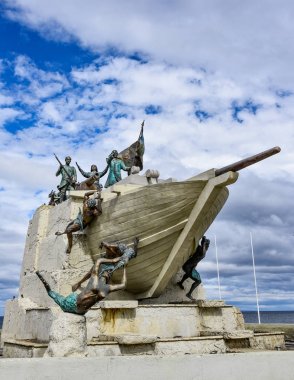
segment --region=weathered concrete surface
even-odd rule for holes
[[[128,334],[123,334],[121,335],[116,335],[114,336],[114,340],[118,342],[121,345],[130,345],[147,344],[151,344],[156,342],[157,340],[157,336],[153,335],[148,335]]]
[[[24,298],[25,299],[11,300],[6,303],[5,316],[2,329],[1,338],[2,342],[8,339],[20,339],[25,340],[27,339],[43,341],[48,341],[49,335],[49,331],[52,321],[52,310],[39,307],[28,299]]]
[[[235,380],[246,380],[250,379],[259,380],[293,380],[293,352],[260,352],[258,353],[215,355],[183,355],[167,357],[143,356],[124,357],[82,358],[18,359],[1,359],[0,378],[7,380],[42,380],[47,379],[70,380],[79,380],[84,378],[110,380],[116,378],[130,380],[142,379],[146,380],[163,379],[176,380],[180,379],[191,380],[214,380],[218,379]]]
[[[266,333],[279,332],[284,332],[286,337],[292,340],[294,340],[294,324],[269,323],[265,324],[264,323],[260,324],[246,323],[245,325],[246,329],[250,329],[257,333],[262,333],[262,332]]]
[[[253,331],[249,330],[237,330],[233,331],[229,331],[225,332],[224,333],[223,335],[225,339],[237,339],[252,338],[254,334],[253,335]]]
[[[55,357],[84,356],[86,355],[87,344],[86,325],[85,321],[85,317],[68,313],[58,312],[54,316],[50,331],[49,344],[44,356],[47,357]]]
[[[7,340],[3,349],[3,357],[8,358],[34,358],[39,357],[37,358],[43,357],[47,348],[47,344],[37,343],[31,344],[30,342],[26,341],[20,341],[8,340],[8,342]]]
[[[152,335],[160,338],[191,337],[215,335],[216,330],[219,334],[227,331],[244,330],[244,321],[238,309],[231,306],[215,307],[200,307],[193,303],[169,305],[137,305],[137,301],[106,301],[100,305],[91,309],[85,314],[88,342],[100,336],[129,334],[146,335]],[[44,288],[33,273],[32,278],[36,287],[40,285],[38,297],[47,300],[45,305],[50,307],[41,307],[27,298],[9,301],[6,306],[6,311],[3,328],[2,337],[3,342],[9,339],[22,340],[26,339],[47,342],[49,341],[49,333],[54,313],[62,313],[58,306],[54,303],[50,305],[51,299],[46,293]],[[50,284],[59,282],[50,276]],[[64,270],[59,275],[67,276],[68,271]]]
[[[283,333],[279,334],[275,333],[261,333],[259,334],[257,333],[249,339],[250,341],[250,347],[255,348],[253,349],[267,350],[271,350],[278,349],[276,350],[285,349],[285,344],[284,335]]]
[[[248,323],[245,325],[247,329],[251,329],[252,330],[256,333],[268,333],[279,332],[283,332],[285,337],[285,343],[286,349],[290,350],[294,350],[294,324],[276,324],[278,323],[264,324],[265,323],[259,324]]]
[[[212,354],[234,352],[242,353],[252,350],[284,350],[284,342],[282,334],[269,334],[267,333],[265,337],[259,336],[257,341],[253,338],[228,339],[224,339],[223,335],[207,336],[184,338],[159,339],[158,337],[142,336],[137,335],[130,338],[130,334],[120,335],[122,336],[110,335],[102,336],[87,343],[87,347],[84,348],[84,354],[88,357],[119,356],[142,355],[164,356],[190,354]],[[47,343],[39,343],[34,341],[14,340],[9,340],[5,342],[3,353],[5,358],[9,357],[13,358],[22,357],[43,357],[47,347]],[[76,346],[71,342],[72,349],[69,353],[67,341],[64,341],[65,346],[60,345],[61,349],[51,353],[57,356],[61,354],[65,356],[76,356]],[[77,356],[82,356],[79,351]],[[77,347],[79,350],[79,341]]]
[[[138,300],[124,301],[119,300],[113,301],[105,300],[107,301],[103,301],[99,302],[99,305],[101,309],[134,309],[138,307]]]
[[[89,310],[86,315],[88,340],[104,335],[116,335],[132,333],[142,335],[154,335],[161,338],[188,337],[195,337],[200,335],[202,331],[219,331],[221,332],[239,330],[244,330],[244,321],[238,309],[231,306],[226,306],[215,308],[203,308],[199,307],[195,304],[191,304],[161,305],[140,305],[135,309],[104,309],[98,308]]]
[[[265,334],[253,336],[253,332],[245,329],[243,316],[237,308],[225,305],[218,301],[205,301],[197,303],[158,305],[138,305],[136,301],[107,301],[89,310],[84,317],[77,316],[61,312],[58,306],[50,308],[41,308],[26,299],[22,299],[9,302],[6,316],[13,316],[4,320],[5,328],[3,332],[4,352],[4,357],[15,357],[21,355],[25,357],[34,357],[43,353],[35,344],[49,342],[49,330],[51,335],[48,353],[52,356],[87,355],[93,356],[132,355],[166,355],[190,353],[226,352],[227,348],[231,350],[250,348],[265,350],[283,349],[285,347],[283,334]],[[59,321],[52,324],[54,314],[58,315]],[[28,340],[27,345],[22,344],[24,340]],[[62,274],[66,275],[67,271]]]

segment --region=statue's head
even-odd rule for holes
[[[96,200],[94,199],[89,199],[87,202],[88,207],[90,208],[94,208],[96,205]]]
[[[71,157],[70,156],[66,156],[65,159],[66,164],[70,164],[71,160]]]
[[[97,166],[94,164],[92,164],[91,167],[90,171],[93,172],[93,171],[97,172],[98,170]]]
[[[112,153],[113,157],[116,158],[118,157],[118,151],[117,150],[113,150]]]

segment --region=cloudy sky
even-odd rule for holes
[[[237,183],[231,186],[229,200],[206,235],[213,240],[207,259],[199,265],[208,298],[218,298],[214,236],[217,240],[222,297],[230,304],[239,305],[243,311],[256,309],[250,241],[252,231],[261,310],[294,310],[293,247],[294,243],[293,218],[294,151],[294,76],[293,71],[294,3],[289,1],[193,0],[109,0],[105,1],[87,0],[3,0],[0,7],[0,198],[1,225],[0,230],[0,316],[6,299],[16,295],[28,221],[39,204],[48,203],[48,193],[59,183],[54,174],[58,166],[53,156],[53,151],[63,159],[69,153],[86,171],[93,162],[102,170],[107,156],[112,149],[122,150],[137,138],[141,121],[146,119],[145,136],[146,148],[144,167],[159,169],[162,178],[174,177],[181,180],[213,167],[218,168],[278,145],[282,148],[281,153],[242,171]]]

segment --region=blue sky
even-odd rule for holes
[[[294,79],[292,74],[293,4],[287,1],[278,3],[210,0],[202,4],[187,0],[179,2],[95,1],[89,0],[86,7],[82,1],[50,0],[50,8],[46,1],[16,0],[2,2],[0,9],[0,103],[0,176],[1,219],[5,220],[0,229],[1,264],[0,273],[0,298],[2,314],[5,300],[17,294],[20,268],[28,222],[36,208],[47,201],[48,193],[56,187],[54,152],[61,157],[70,154],[85,170],[94,162],[103,170],[106,156],[115,148],[121,150],[133,142],[138,133],[141,120],[146,119],[145,137],[146,149],[144,167],[159,169],[162,178],[174,177],[184,179],[213,167],[221,167],[279,144],[283,150],[280,154],[241,172],[238,182],[230,188],[231,193],[228,202],[206,235],[217,236],[221,275],[222,293],[226,301],[248,310],[254,309],[255,305],[249,233],[253,232],[261,310],[293,310],[294,281],[292,277],[294,260],[293,248],[293,161]],[[199,267],[209,299],[218,297],[214,248],[212,243],[207,259]]]

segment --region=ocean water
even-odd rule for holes
[[[290,324],[294,324],[294,311],[260,311],[260,317],[261,323],[273,323]],[[242,311],[243,316],[246,323],[258,323],[258,318],[257,311]]]
[[[261,323],[271,323],[290,324],[294,324],[294,311],[261,311],[260,314]],[[257,312],[255,311],[243,311],[242,313],[244,317],[245,323],[258,323],[258,319]],[[0,329],[2,328],[3,320],[4,316],[0,316]]]

